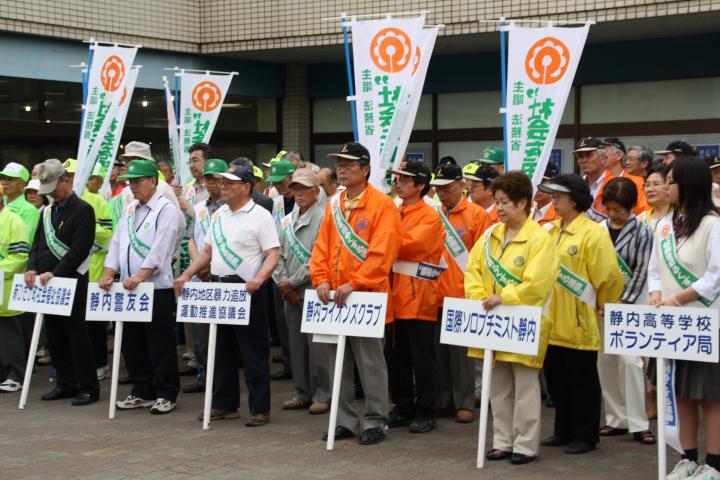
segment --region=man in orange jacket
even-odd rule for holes
[[[359,143],[351,142],[342,146],[339,152],[328,155],[328,159],[337,161],[337,180],[347,188],[329,201],[310,261],[311,280],[321,301],[326,304],[330,299],[330,291],[335,290],[334,302],[342,307],[353,291],[383,292],[390,293],[390,273],[401,244],[401,230],[399,214],[391,198],[366,183],[370,173],[370,158],[368,150]],[[377,444],[385,438],[384,428],[387,417],[388,392],[387,369],[383,352],[383,339],[374,338],[347,337],[349,357],[343,363],[342,379],[335,439],[350,438],[360,431],[353,385],[353,360],[357,367],[365,395],[365,414],[359,443],[363,445]],[[392,298],[388,296],[386,324],[393,320]]]
[[[446,235],[443,258],[447,264],[447,269],[438,279],[439,295],[437,305],[439,307],[438,318],[442,315],[444,297],[464,298],[464,272],[467,264],[469,253],[475,243],[492,223],[489,215],[483,208],[468,201],[463,194],[462,170],[456,165],[447,163],[439,166],[434,179],[430,185],[436,187],[441,204],[438,209]],[[438,320],[436,330],[436,347],[440,385],[436,403],[438,410],[445,411],[452,408],[455,412],[456,420],[461,423],[471,423],[474,418],[474,395],[475,361],[467,356],[467,347],[450,346],[439,343],[441,321]]]
[[[435,209],[422,200],[430,188],[431,170],[420,160],[408,160],[397,170],[390,170],[396,177],[394,181],[398,195],[402,202],[399,208],[402,224],[402,242],[399,255],[393,266],[392,286],[395,322],[390,325],[389,338],[385,345],[388,364],[390,398],[395,405],[389,416],[387,425],[390,429],[409,425],[412,433],[427,433],[435,427],[435,404],[437,392],[437,371],[434,342],[438,295],[437,278],[446,269],[440,265],[445,236],[440,218]]]
[[[532,218],[542,226],[559,218],[552,204],[552,195],[545,192],[537,188],[534,198],[535,205],[532,210]],[[558,169],[553,163],[548,163],[547,167],[541,180],[541,184],[548,183],[559,174]]]

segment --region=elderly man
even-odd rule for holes
[[[238,372],[240,358],[244,369],[245,382],[248,389],[250,416],[245,424],[248,428],[266,425],[270,418],[270,400],[268,330],[263,284],[268,280],[277,265],[279,242],[275,229],[267,227],[272,223],[271,215],[252,201],[252,193],[255,183],[252,167],[246,166],[232,166],[227,172],[222,174],[221,192],[225,204],[212,216],[210,228],[205,238],[205,244],[188,269],[179,276],[175,282],[176,293],[181,294],[184,283],[210,265],[211,281],[225,283],[245,283],[246,289],[251,296],[250,318],[249,324],[244,326],[218,325],[215,380],[211,416],[211,420],[239,418],[240,391]]]
[[[99,283],[101,288],[109,290],[118,272],[124,289],[133,290],[142,282],[151,282],[154,286],[152,319],[150,323],[127,322],[122,346],[126,366],[133,385],[130,395],[126,399],[117,402],[117,408],[122,410],[151,407],[151,414],[165,414],[174,410],[179,388],[177,366],[174,311],[176,302],[173,290],[172,256],[179,227],[177,220],[179,213],[176,207],[158,191],[158,171],[154,162],[142,159],[131,161],[123,178],[128,179],[135,199],[125,211],[112,238],[106,259],[104,276]]]
[[[631,146],[628,150],[625,166],[625,170],[632,175],[634,175],[646,179],[649,171],[653,164],[654,154],[650,148],[646,146],[637,145],[635,146]]]
[[[93,208],[74,194],[72,190],[72,179],[58,159],[49,159],[41,164],[39,174],[40,185],[39,194],[50,195],[54,201],[51,207],[45,208],[36,232],[29,258],[25,280],[28,287],[32,287],[38,279],[43,286],[53,277],[66,277],[78,279],[70,317],[45,315],[47,339],[57,374],[57,382],[54,390],[42,396],[43,401],[75,397],[72,406],[86,405],[98,401],[99,386],[96,376],[95,362],[85,319],[89,264],[95,233],[96,222]]]
[[[322,414],[329,410],[330,394],[330,375],[328,365],[328,347],[324,344],[314,343],[311,335],[301,333],[302,308],[305,290],[311,287],[309,267],[311,253],[325,212],[317,202],[320,180],[310,169],[301,169],[295,171],[290,180],[289,186],[298,207],[281,220],[280,240],[281,246],[279,264],[272,276],[284,301],[284,311],[287,324],[291,363],[295,388],[294,397],[283,404],[284,410],[296,410],[308,408],[311,414]]]
[[[627,153],[624,143],[618,137],[606,137],[603,142],[605,148],[606,164],[606,168],[613,177],[628,177],[635,185],[638,192],[638,199],[635,210],[636,215],[641,213],[649,208],[645,197],[644,188],[644,178],[630,174],[625,168],[625,160]]]
[[[326,194],[328,199],[334,196],[338,189],[337,177],[336,173],[333,169],[329,168],[322,168],[317,174],[321,182],[321,186]]]

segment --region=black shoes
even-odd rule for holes
[[[379,443],[384,440],[386,436],[382,428],[368,428],[362,432],[358,442],[361,445],[373,445]]]
[[[568,454],[582,454],[587,453],[595,449],[596,447],[595,445],[583,442],[577,441],[573,441],[568,444],[567,450],[566,448],[565,453]]]
[[[51,392],[46,393],[41,396],[41,400],[46,401],[50,401],[63,399],[68,398],[73,398],[77,395],[77,391],[66,388],[60,386],[56,386]]]
[[[85,392],[84,393],[80,393],[72,400],[71,405],[74,406],[83,406],[88,405],[94,403],[98,401],[99,395],[91,393]]]
[[[414,419],[410,425],[409,431],[412,433],[426,433],[431,431],[435,428],[436,424],[436,420],[433,418],[429,418],[425,419]]]
[[[507,459],[513,457],[513,453],[509,451],[504,451],[497,449],[491,449],[486,455],[487,460],[492,461],[498,461]]]
[[[553,435],[541,441],[542,446],[550,447],[554,447],[565,446],[571,443],[569,439],[564,438],[557,435]]]
[[[124,376],[118,378],[118,384],[121,385],[127,385],[132,383],[132,379],[129,374]]]
[[[334,438],[336,441],[345,439],[350,438],[354,436],[353,432],[347,428],[342,426],[336,426]],[[328,441],[328,432],[324,432],[322,439],[324,441]]]
[[[408,426],[413,422],[413,416],[405,416],[399,413],[397,409],[393,409],[389,414],[386,424],[387,428],[396,428]]]
[[[518,453],[512,453],[510,461],[512,465],[523,465],[535,461],[537,457],[533,456],[526,455]]]
[[[283,371],[276,372],[270,375],[270,380],[273,381],[289,380],[293,378],[292,376],[292,372],[287,370],[281,370]]]
[[[196,393],[200,393],[205,391],[205,384],[203,383],[198,382],[194,382],[186,386],[182,387],[182,392],[187,394]]]

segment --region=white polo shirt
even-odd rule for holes
[[[280,246],[277,232],[274,227],[273,216],[266,210],[251,200],[241,208],[233,213],[227,204],[222,206],[212,217],[211,226],[205,237],[205,244],[210,246],[212,251],[211,266],[211,274],[219,276],[239,275],[245,280],[249,280],[260,268],[264,259],[263,252]],[[240,269],[234,270],[218,251],[218,244],[223,242],[215,234],[220,228],[230,250],[243,259]],[[220,222],[218,226],[214,224]]]

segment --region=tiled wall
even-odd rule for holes
[[[307,160],[311,160],[308,156],[310,145],[310,103],[307,97],[307,66],[300,64],[287,64],[286,69],[286,93],[283,103],[283,111],[282,132],[283,148],[287,150],[298,150],[304,154]]]
[[[440,35],[462,35],[496,30],[497,25],[477,23],[479,19],[516,18],[611,21],[663,16],[672,16],[720,9],[720,2],[716,0],[693,0],[673,1],[651,0],[500,0],[493,1],[474,0],[338,0],[332,1],[314,0],[0,0],[0,30],[72,39],[86,39],[92,36],[100,40],[142,44],[148,48],[200,53],[214,53],[337,44],[343,41],[338,21],[321,21],[327,17],[336,17],[343,11],[353,16],[391,12],[413,12],[428,10],[428,23],[447,25]]]

